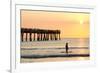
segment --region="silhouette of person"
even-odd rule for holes
[[[67,54],[68,52],[68,48],[69,50],[68,45],[68,44],[67,42],[65,46],[66,52]]]

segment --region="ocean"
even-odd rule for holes
[[[64,38],[60,40],[46,41],[31,41],[33,42],[27,41],[27,42],[25,41],[21,42],[21,54],[20,52],[21,56],[21,63],[22,63],[26,62],[24,63],[37,62],[46,62],[51,61],[49,62],[54,61],[59,61],[74,60],[82,60],[80,59],[84,60],[88,60],[89,58],[89,52],[90,54],[89,49],[89,38]],[[65,50],[66,52],[65,47],[66,43],[68,43],[69,51],[69,52],[70,53],[66,54]]]

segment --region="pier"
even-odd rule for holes
[[[41,29],[37,29],[33,28],[35,29],[29,28],[21,28],[21,39],[22,43],[24,41],[43,41],[56,40],[60,40],[60,32],[61,34],[60,30],[53,30]]]

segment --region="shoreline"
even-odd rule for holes
[[[67,61],[71,60],[69,61],[76,60],[74,61],[79,60],[77,61],[84,60],[89,60],[90,56],[89,52],[90,54],[89,49],[69,49],[69,53],[67,54],[66,55],[65,49],[42,49],[34,50],[30,49],[32,50],[21,50],[21,57],[20,55],[21,59],[21,63],[25,63],[36,62],[51,62],[55,61],[53,62],[58,61]]]
[[[89,57],[91,55],[87,54],[53,54],[51,55],[22,55],[21,58],[28,58],[30,59],[33,58],[31,59],[35,58],[33,59],[40,58],[50,58],[63,57]]]

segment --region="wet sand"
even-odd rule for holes
[[[78,61],[85,60],[89,60],[89,57],[59,57],[57,58],[42,58],[36,59],[32,59],[26,58],[28,59],[24,58],[21,58],[21,63],[27,63],[40,62],[56,62],[69,61]]]
[[[89,49],[69,49],[69,53],[67,54],[66,55],[65,49],[42,49],[34,50],[30,49],[26,50],[28,49],[25,49],[21,50],[21,52],[22,56],[26,56],[21,58],[21,63],[25,63],[40,62],[49,62],[64,61],[72,61],[85,60],[89,60]]]

